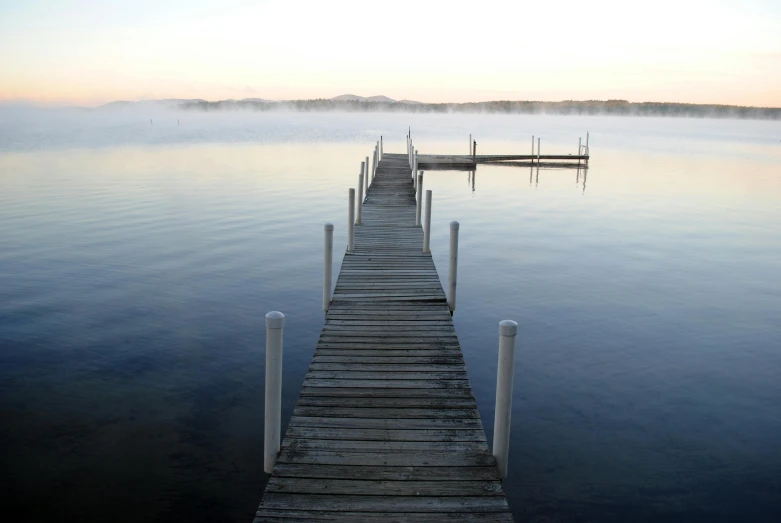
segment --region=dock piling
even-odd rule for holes
[[[468,148],[471,153],[472,145],[472,136],[470,133],[469,138],[469,146]]]
[[[494,431],[493,454],[496,459],[501,478],[507,478],[512,406],[512,398],[516,337],[518,324],[511,320],[504,320],[499,323],[499,348]]]
[[[413,164],[413,172],[418,172],[418,151],[416,150],[414,151]]]
[[[451,313],[455,311],[456,301],[457,271],[458,247],[459,221],[452,221],[450,224],[450,243],[449,262],[448,285],[447,302],[449,306]]]
[[[323,310],[327,312],[331,301],[332,285],[333,251],[333,235],[334,225],[330,223],[326,223],[324,226],[324,262],[323,285]]]
[[[264,445],[264,471],[268,474],[272,473],[280,450],[281,428],[281,387],[284,314],[276,310],[266,314],[265,318],[266,326],[266,355]]]
[[[355,223],[359,225],[362,223],[362,217],[363,195],[364,174],[363,161],[362,166],[361,173],[359,176],[358,192],[357,211],[357,215]]]
[[[538,136],[537,141],[537,159],[539,165],[540,159],[540,139]]]
[[[424,172],[420,171],[417,177],[417,186],[416,209],[416,219],[415,226],[421,226],[422,197],[423,195],[423,173]]]
[[[348,192],[349,196],[348,211],[348,243],[347,252],[353,252],[354,248],[354,244],[355,220],[354,216],[355,214],[355,188],[350,188]]]
[[[423,253],[430,253],[430,233],[431,225],[432,203],[432,191],[427,189],[426,194],[426,206],[424,223],[423,228],[424,235],[423,242]]]
[[[369,156],[365,156],[365,166],[364,185],[364,189],[363,194],[367,194],[368,192],[368,188],[370,181],[369,168],[370,170]]]
[[[381,134],[380,143],[379,154],[379,158],[381,161],[383,154],[383,138]]]

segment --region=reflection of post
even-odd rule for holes
[[[580,183],[579,182],[580,166],[581,165],[578,165],[576,177],[576,184]]]
[[[537,186],[539,181],[539,160],[537,166],[536,171],[535,186]],[[538,152],[539,154],[539,149]]]
[[[476,170],[476,165],[474,171],[472,171],[472,191],[473,193],[475,192],[475,188]]]
[[[530,176],[529,185],[531,186],[533,178],[533,171],[534,171],[533,167],[534,166],[530,167]]]
[[[582,194],[584,194],[585,193],[587,176],[588,169],[584,169],[584,176]]]

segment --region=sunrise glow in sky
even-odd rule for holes
[[[0,100],[95,105],[114,100],[172,98],[237,99],[244,98],[289,99],[329,97],[341,94],[378,95],[429,102],[507,100],[611,99],[772,106],[781,108],[781,0],[660,0],[648,3],[607,0],[578,0],[449,2],[424,0],[383,2],[361,1],[133,0],[0,0]]]

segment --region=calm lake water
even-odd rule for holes
[[[498,321],[512,318],[520,323],[507,495],[517,520],[530,522],[721,521],[779,521],[781,496],[781,122],[547,116],[176,113],[135,111],[97,114],[5,108],[0,121],[0,486],[21,521],[250,521],[264,488],[262,458],[265,312],[279,309],[286,314],[283,413],[287,424],[321,328],[322,223],[335,222],[335,274],[346,242],[347,188],[356,186],[360,163],[382,133],[386,152],[402,152],[408,124],[420,152],[465,154],[471,132],[481,153],[528,153],[532,134],[542,137],[542,153],[576,153],[578,137],[590,130],[592,159],[589,171],[480,166],[473,181],[467,172],[427,171],[424,184],[434,192],[432,248],[440,276],[447,278],[448,221],[460,220],[459,291],[455,322],[489,442],[492,437]]]

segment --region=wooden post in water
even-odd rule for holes
[[[384,153],[383,146],[383,138],[381,134],[379,153],[379,159],[381,160]]]
[[[472,145],[472,136],[470,133],[469,138],[469,150],[471,153]]]
[[[476,164],[476,141],[474,141],[473,144],[473,150],[472,154],[473,158],[473,164]]]
[[[423,172],[421,171],[417,177],[417,190],[416,213],[416,220],[415,225],[420,227],[421,223],[421,219],[423,188]]]
[[[365,167],[364,186],[364,190],[362,194],[366,194],[368,192],[368,188],[370,180],[369,169],[370,169],[369,156],[365,157]],[[361,205],[363,202],[363,198],[361,198]]]
[[[458,247],[459,222],[453,220],[450,224],[450,245],[449,262],[448,289],[447,300],[451,313],[455,311],[456,301],[457,271]]]
[[[350,188],[348,192],[349,196],[348,213],[348,245],[347,252],[353,252],[354,248],[354,239],[355,217],[354,219],[355,211],[355,188]]]
[[[538,165],[540,161],[540,139],[538,136],[537,141],[537,155]]]
[[[276,310],[265,315],[266,329],[265,408],[264,443],[264,472],[272,474],[280,448],[281,430],[281,396],[282,362],[284,315]]]
[[[413,172],[417,172],[418,168],[418,151],[416,150],[414,151],[413,164]]]
[[[432,191],[427,189],[426,194],[426,206],[424,223],[423,228],[424,235],[423,250],[424,253],[430,253],[430,233],[431,225],[432,203]]]
[[[326,223],[324,226],[324,262],[323,285],[323,310],[327,312],[330,305],[332,293],[333,242],[333,235],[334,225],[330,223]]]
[[[362,218],[363,191],[364,175],[364,162],[362,162],[361,167],[361,172],[359,176],[358,195],[357,209],[356,224],[361,224],[362,222],[361,218]]]
[[[587,132],[585,148],[585,153],[588,157],[590,155],[589,144],[589,132]]]
[[[497,381],[495,415],[493,447],[493,454],[496,459],[501,478],[507,478],[507,473],[511,423],[513,382],[515,351],[515,344],[518,324],[510,320],[504,320],[499,323],[499,347]]]

